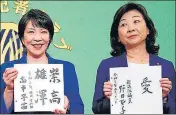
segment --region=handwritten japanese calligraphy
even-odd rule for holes
[[[153,113],[157,114],[161,114],[163,113],[162,100],[162,89],[160,86],[159,80],[161,79],[161,66],[138,66],[140,67],[136,67],[132,68],[130,67],[110,68],[110,81],[112,84],[112,96],[110,97],[111,107],[111,114],[153,114]]]
[[[15,79],[14,84],[14,95],[15,105],[14,103],[15,108],[15,112],[40,111],[52,111],[57,108],[63,109],[64,101],[64,96],[63,77],[63,65],[61,64],[16,64],[14,67],[17,69],[18,73],[17,79]]]

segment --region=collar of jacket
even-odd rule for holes
[[[149,65],[151,66],[160,65],[159,61],[157,57],[159,57],[157,55],[149,54]],[[122,61],[119,62],[119,66],[120,65],[123,67],[127,67],[128,66],[126,53],[125,51],[122,55],[118,56],[118,59]]]
[[[22,58],[20,60],[19,59],[20,63],[25,63],[23,64],[27,63],[27,52],[25,51],[24,50]],[[54,62],[54,60],[46,51],[46,55],[48,59],[48,63],[51,64],[55,63]]]

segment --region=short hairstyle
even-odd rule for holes
[[[147,35],[146,44],[146,49],[148,53],[154,54],[158,55],[159,48],[159,44],[158,46],[155,46],[156,36],[157,36],[157,32],[155,28],[154,24],[150,17],[149,17],[147,12],[144,6],[141,5],[133,2],[128,2],[128,3],[120,7],[115,14],[114,17],[110,32],[110,41],[112,49],[111,53],[109,53],[113,56],[118,56],[125,52],[126,52],[125,46],[120,42],[118,42],[119,37],[118,32],[118,27],[121,17],[127,12],[131,10],[136,10],[140,12],[143,16],[144,19],[146,23],[146,25],[149,30],[149,35]]]
[[[31,21],[34,26],[41,27],[47,29],[49,32],[50,41],[48,45],[48,48],[50,44],[53,39],[54,31],[54,26],[52,21],[50,17],[44,12],[40,10],[36,9],[32,9],[30,10],[25,14],[22,17],[19,22],[18,27],[18,34],[21,41],[22,41],[22,40],[24,37],[24,31],[28,22]],[[23,43],[22,42],[23,46],[24,47],[25,47]]]

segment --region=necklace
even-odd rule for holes
[[[145,59],[144,58],[143,54],[140,58],[140,63],[144,64]],[[130,59],[135,59],[135,57],[128,54],[127,53],[127,57],[132,58]]]

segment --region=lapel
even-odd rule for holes
[[[19,63],[24,64],[28,63],[27,62],[27,52],[25,51],[23,51],[23,55],[21,59],[20,58]]]
[[[149,60],[150,66],[161,65],[159,62],[159,61],[156,55],[150,54],[149,55]]]
[[[118,65],[116,66],[123,67],[128,67],[127,59],[126,56],[126,52],[124,52],[124,53],[116,58],[118,60],[121,60],[119,61],[118,61]]]
[[[48,64],[55,64],[55,62],[53,58],[46,52],[46,56],[48,57]]]

